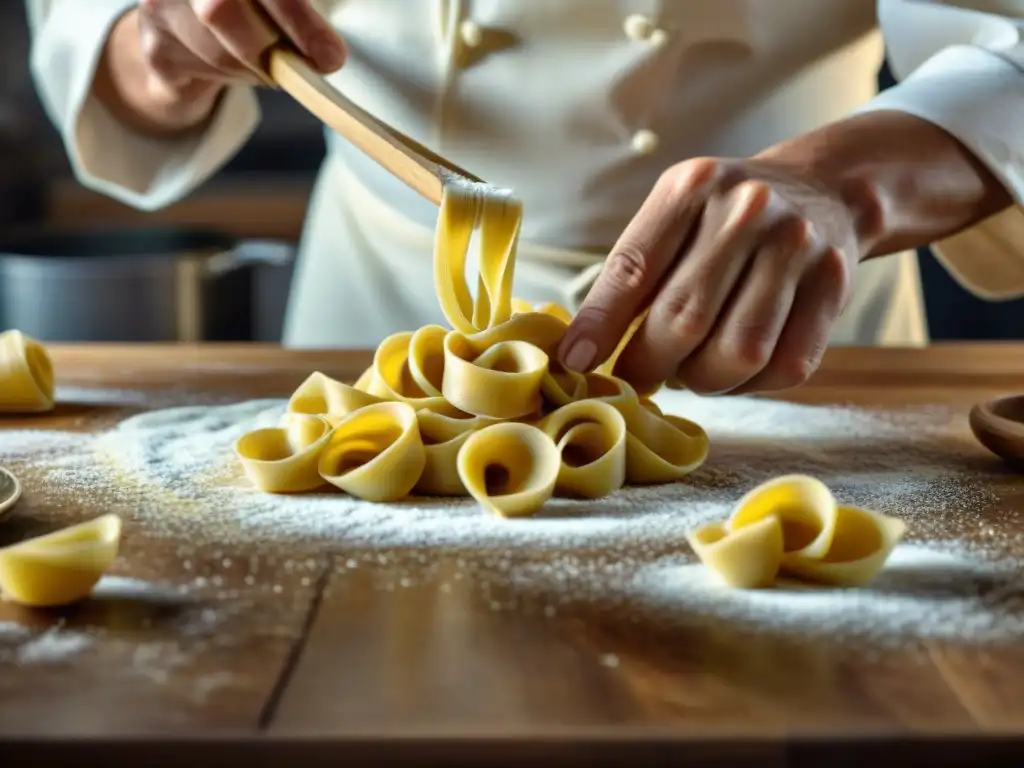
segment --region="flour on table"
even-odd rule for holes
[[[724,586],[708,568],[677,558],[668,558],[639,569],[627,590],[631,605],[651,610],[656,615],[677,617],[690,621],[702,616],[761,631],[774,630],[845,638],[858,637],[878,642],[903,638],[958,640],[1013,640],[1024,634],[1024,577],[1017,562],[989,562],[954,546],[903,544],[895,549],[884,569],[868,586],[860,588],[831,588],[782,580],[774,589],[738,590]]]
[[[60,627],[54,627],[33,638],[22,643],[13,651],[14,661],[21,665],[48,664],[59,663],[73,658],[93,644],[93,638],[86,633],[65,630]]]
[[[918,626],[924,637],[961,611],[965,632],[987,637],[1020,625],[1022,607],[1013,608],[1007,595],[933,597],[879,590],[899,578],[901,558],[924,555],[900,548],[874,591],[751,594],[722,592],[706,581],[711,575],[688,559],[684,533],[703,523],[727,517],[739,497],[758,484],[783,473],[810,473],[830,485],[838,499],[907,520],[911,545],[971,540],[983,563],[1008,550],[1015,521],[993,519],[993,494],[978,480],[953,414],[942,408],[874,412],[851,408],[811,406],[751,397],[699,398],[689,393],[665,391],[655,398],[666,412],[685,416],[703,425],[711,437],[711,453],[705,465],[683,482],[664,486],[629,488],[595,501],[551,500],[536,519],[504,520],[486,513],[472,500],[414,499],[389,505],[364,502],[335,492],[289,495],[260,494],[244,477],[232,447],[239,436],[257,427],[276,425],[286,405],[283,399],[187,405],[139,414],[101,435],[23,430],[0,431],[0,460],[23,478],[27,501],[56,511],[82,509],[118,513],[149,531],[195,543],[282,554],[342,554],[342,571],[357,550],[376,551],[382,559],[404,548],[477,551],[466,563],[483,556],[507,563],[497,578],[558,597],[549,607],[553,617],[573,590],[585,596],[616,595],[640,606],[666,607],[682,616],[714,611],[718,616],[795,628],[830,621],[845,631],[897,635]],[[544,568],[511,564],[522,553],[540,553]],[[585,554],[599,548],[606,564],[591,570]]]
[[[226,405],[179,407],[134,416],[94,442],[92,460],[57,467],[48,475],[55,484],[76,483],[105,506],[131,509],[132,516],[173,533],[200,533],[217,540],[316,542],[350,546],[459,545],[485,546],[524,543],[542,547],[680,541],[686,529],[725,516],[741,494],[756,484],[784,472],[809,472],[827,482],[841,499],[909,519],[915,531],[937,526],[950,514],[969,519],[985,504],[986,491],[971,479],[948,449],[918,449],[908,436],[908,431],[943,430],[947,417],[941,413],[877,414],[849,409],[813,407],[753,398],[699,398],[687,393],[666,392],[658,399],[666,411],[685,415],[706,426],[713,444],[707,464],[686,482],[665,486],[627,489],[597,501],[551,500],[537,519],[505,520],[487,514],[472,500],[416,499],[387,505],[364,502],[333,492],[285,496],[259,493],[244,478],[232,447],[243,432],[278,423],[285,401],[259,400]]]

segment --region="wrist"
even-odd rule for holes
[[[221,84],[202,81],[191,81],[172,87],[152,75],[145,61],[142,50],[138,11],[132,8],[115,23],[104,47],[93,84],[93,93],[117,118],[135,130],[148,135],[171,137],[189,133],[205,124],[213,113],[223,89]]]
[[[857,234],[860,260],[935,243],[966,229],[1007,207],[1012,201],[1006,189],[985,165],[951,134],[931,122],[901,111],[876,111],[860,113],[766,150],[762,157],[791,164],[804,177],[830,190],[849,209]]]
[[[846,210],[856,243],[856,257],[860,262],[875,255],[879,245],[885,238],[887,219],[887,198],[885,189],[869,171],[870,164],[855,161],[844,149],[848,139],[836,135],[843,125],[838,123],[772,146],[755,157],[759,160],[766,161],[783,168],[798,178],[806,180],[809,185],[823,192]]]

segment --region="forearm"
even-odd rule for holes
[[[143,55],[137,10],[130,10],[112,28],[96,71],[93,87],[94,94],[117,119],[143,135],[158,137],[174,137],[187,134],[206,125],[223,90],[219,85],[203,82],[195,82],[179,88],[168,88],[149,76]]]
[[[762,159],[782,163],[836,192],[848,203],[856,215],[863,259],[933,243],[963,230],[1008,207],[1013,201],[1005,187],[967,148],[947,132],[926,120],[898,111],[876,111],[857,115],[775,146],[758,156]]]

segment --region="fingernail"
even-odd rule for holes
[[[315,37],[311,44],[311,54],[317,66],[322,72],[329,73],[336,71],[345,63],[345,50],[337,38],[327,34]]]
[[[578,340],[573,344],[570,347],[564,358],[564,364],[566,368],[579,373],[584,373],[589,371],[593,365],[594,360],[597,352],[597,347],[595,343],[589,339],[584,338]]]

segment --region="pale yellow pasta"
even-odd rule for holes
[[[711,523],[687,534],[689,543],[702,562],[717,573],[727,585],[737,588],[748,589],[772,586],[777,576],[783,558],[783,536],[782,527],[777,517],[769,516],[733,532],[721,523]]]
[[[54,406],[54,376],[52,363],[44,347],[37,341],[15,330],[0,333],[0,413],[39,413],[52,410]]]
[[[708,453],[708,437],[697,424],[666,415],[624,382],[606,373],[581,374],[563,369],[554,354],[573,318],[566,309],[550,302],[536,307],[511,297],[522,205],[508,194],[476,184],[459,184],[446,188],[439,214],[434,260],[435,290],[449,327],[434,325],[390,336],[379,345],[371,364],[351,387],[316,372],[293,393],[287,411],[325,419],[329,435],[300,455],[304,462],[317,458],[316,473],[303,464],[307,483],[328,482],[357,497],[377,501],[397,500],[410,493],[474,497],[486,508],[505,517],[533,514],[553,493],[596,499],[618,490],[625,482],[648,483],[676,481],[700,466]],[[475,296],[465,275],[468,249],[478,222],[481,248]],[[239,451],[251,479],[267,488],[266,475],[252,472],[256,458]],[[240,440],[242,446],[262,445],[270,436],[259,431]],[[277,461],[299,461],[294,449]],[[504,471],[503,486],[494,476]]]
[[[271,493],[293,493],[313,490],[326,484],[318,469],[320,454],[329,441],[333,430],[327,418],[319,415],[287,412],[283,417],[281,426],[260,429],[245,434],[236,441],[235,450],[250,481],[261,491]]]
[[[506,422],[489,426],[470,434],[457,456],[458,472],[468,492],[484,507],[503,517],[521,517],[535,514],[553,494],[560,469],[560,456],[558,448],[548,435],[536,427],[516,422]]]
[[[837,504],[830,490],[817,479],[803,475],[788,475],[766,482],[743,496],[727,523],[714,523],[690,533],[688,538],[694,551],[704,564],[713,569],[730,585],[744,587],[767,586],[767,568],[773,563],[776,572],[812,581],[847,586],[861,586],[871,581],[882,568],[907,528],[902,521],[868,510]]]
[[[703,463],[709,451],[709,439],[703,429],[696,424],[680,417],[661,417],[644,408],[637,408],[628,424],[629,432],[627,439],[627,480],[632,484],[648,484],[663,483],[678,480],[690,473]]]
[[[425,453],[425,464],[423,472],[414,488],[415,492],[427,495],[450,496],[463,496],[468,493],[458,471],[457,458],[459,451],[472,432],[495,422],[488,419],[477,417],[460,419],[437,414],[427,410],[422,410],[416,413]]]
[[[784,559],[793,556],[800,557],[819,558],[825,555],[831,545],[837,522],[838,510],[836,502],[829,488],[819,480],[805,475],[787,475],[770,480],[747,493],[739,502],[728,523],[729,530],[736,530],[771,515],[778,517],[782,526],[785,549]]]
[[[407,403],[388,402],[368,406],[350,415],[335,428],[321,454],[318,469],[323,479],[351,495],[371,501],[393,501],[407,496],[421,477],[426,460],[415,411]]]
[[[607,403],[593,400],[582,400],[559,408],[543,420],[540,426],[555,443],[560,453],[560,465],[556,485],[558,493],[587,498],[599,498],[619,490],[626,480],[626,451],[627,433],[625,420],[619,411]]]
[[[429,396],[416,383],[410,372],[409,362],[410,344],[413,338],[414,333],[399,333],[386,338],[377,349],[367,390],[371,394],[383,400],[404,402],[417,409],[425,408],[453,415],[458,415],[458,408],[449,402],[442,396]]]
[[[835,532],[831,545],[825,555],[818,559],[802,556],[790,556],[783,569],[788,573],[812,581],[848,586],[859,586],[869,583],[883,567],[893,549],[905,533],[906,525],[903,521],[868,510],[850,506],[839,505]]]
[[[476,355],[469,339],[454,332],[445,339],[445,364],[444,397],[462,412],[495,419],[517,419],[537,412],[541,405],[541,386],[547,371],[548,357],[541,349],[525,342],[501,342]]]
[[[119,516],[108,514],[96,519],[0,549],[0,592],[6,600],[29,606],[46,607],[70,604],[86,597],[118,556],[122,525]]]
[[[368,405],[381,402],[379,398],[326,376],[320,372],[313,372],[295,391],[287,404],[287,412],[335,418],[346,416],[350,413]]]

